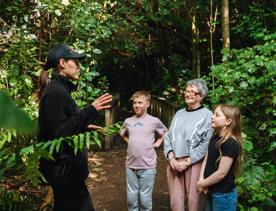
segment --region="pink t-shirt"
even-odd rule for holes
[[[157,118],[148,114],[138,118],[135,116],[126,119],[123,124],[120,132],[122,136],[123,135],[128,134],[129,139],[128,144],[126,162],[126,167],[136,169],[147,169],[156,167],[157,157],[153,144],[155,141],[155,134],[163,135],[164,131],[166,128],[162,122]]]

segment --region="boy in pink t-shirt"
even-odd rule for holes
[[[156,171],[157,156],[154,148],[158,147],[162,144],[164,135],[167,129],[159,119],[148,114],[147,110],[150,105],[150,99],[151,97],[149,93],[145,91],[136,91],[131,98],[133,101],[133,107],[135,115],[125,120],[120,133],[123,138],[128,144],[126,162],[127,197],[128,211],[139,211],[139,206],[141,210],[152,210],[152,194]],[[140,195],[140,206],[138,199]],[[156,141],[156,134],[158,138]]]

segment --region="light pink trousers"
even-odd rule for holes
[[[172,169],[168,163],[167,170],[167,178],[169,190],[170,198],[170,205],[172,210],[175,211],[184,211],[186,206],[186,209],[187,207],[189,211],[196,211],[203,210],[203,196],[197,193],[196,188],[196,184],[199,178],[200,171],[202,163],[202,161],[191,166],[182,172],[177,172],[175,173]],[[188,204],[185,205],[185,204],[187,200]]]

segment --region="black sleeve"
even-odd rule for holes
[[[71,136],[85,131],[92,118],[97,118],[97,112],[95,108],[91,105],[89,105],[82,109],[73,109],[71,113],[67,111],[72,104],[72,99],[64,95],[57,93],[52,93],[45,96],[43,104],[44,108],[42,106],[44,121],[45,122],[49,132],[51,132],[54,138],[63,136]]]
[[[227,156],[233,158],[233,159],[237,157],[239,153],[239,149],[238,144],[234,139],[231,138],[229,139],[224,143],[223,142],[222,149],[222,156]]]

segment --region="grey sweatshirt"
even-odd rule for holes
[[[190,157],[193,164],[203,159],[206,153],[208,146],[208,144],[212,134],[211,121],[212,112],[206,108],[202,108],[195,110],[191,111],[184,109],[180,109],[175,115],[171,123],[169,130],[164,139],[164,154],[167,159],[168,152],[173,151],[176,158],[180,158],[186,156]]]

